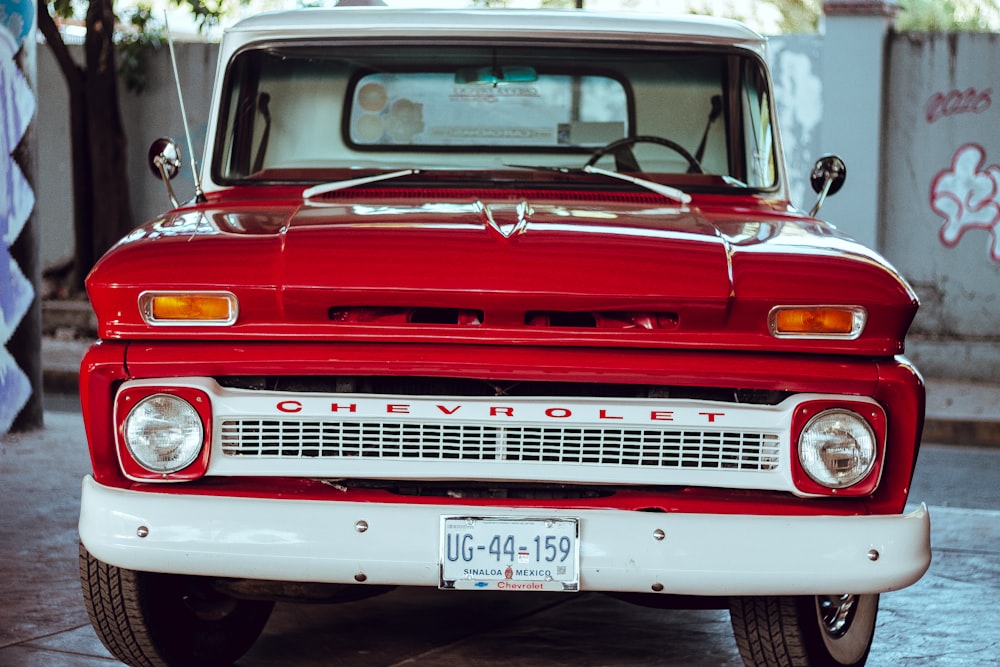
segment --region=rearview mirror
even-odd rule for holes
[[[496,85],[508,83],[525,83],[537,81],[537,72],[534,68],[526,66],[493,66],[491,67],[467,68],[459,69],[455,75],[455,84],[477,84]]]
[[[179,145],[170,138],[162,137],[155,140],[150,147],[147,156],[149,166],[154,175],[165,181],[171,180],[177,176],[181,168],[181,151]]]
[[[148,165],[155,176],[159,178],[165,183],[170,201],[174,207],[178,206],[178,201],[169,182],[179,174],[181,167],[181,150],[178,144],[170,138],[160,137],[153,142],[148,151],[147,156]]]
[[[813,189],[819,196],[809,214],[811,216],[815,216],[825,201],[826,197],[837,193],[843,185],[846,179],[846,165],[840,157],[835,155],[824,155],[816,162],[810,174],[810,182]]]

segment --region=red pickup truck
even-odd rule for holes
[[[924,383],[903,354],[905,335],[919,304],[912,289],[885,260],[814,216],[824,198],[842,184],[846,169],[837,157],[822,158],[811,176],[820,198],[808,215],[790,205],[763,38],[736,22],[695,17],[673,19],[534,11],[431,11],[343,8],[260,15],[239,24],[224,35],[204,159],[195,197],[134,230],[100,261],[86,282],[101,336],[82,361],[81,392],[93,470],[82,483],[81,580],[94,628],[112,654],[131,665],[217,665],[237,659],[254,643],[276,600],[297,596],[334,601],[406,586],[505,591],[602,591],[661,606],[701,603],[729,609],[737,642],[747,665],[861,665],[871,648],[879,594],[913,584],[930,564],[927,509],[904,510],[919,447],[924,405]],[[179,165],[177,145],[160,140],[151,152],[153,168],[169,179]]]

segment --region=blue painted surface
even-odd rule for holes
[[[31,32],[34,20],[34,0],[1,0],[0,5],[0,22],[11,34],[17,44],[21,45]]]
[[[35,201],[31,186],[12,156],[27,131],[35,112],[35,98],[27,79],[18,67],[17,55],[33,30],[34,4],[31,0],[3,0],[0,4],[0,240],[0,342],[3,346],[0,350],[0,434],[7,431],[32,394],[31,382],[6,347],[15,330],[28,311],[34,298],[34,289],[11,255],[10,248],[20,235],[32,212]]]

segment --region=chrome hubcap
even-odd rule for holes
[[[839,596],[818,596],[817,601],[820,618],[822,626],[827,633],[834,637],[841,637],[848,631],[853,617],[857,600],[856,596],[851,594],[844,594]]]

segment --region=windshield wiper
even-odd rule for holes
[[[598,174],[632,183],[639,186],[684,204],[689,204],[692,200],[691,196],[679,189],[647,180],[631,176],[614,171],[607,170],[589,165],[582,167],[583,172],[594,174]]]
[[[683,204],[689,204],[692,200],[691,196],[679,189],[644,179],[592,166],[585,166],[581,168],[575,168],[511,164],[507,164],[508,167],[568,174],[575,174],[584,173],[601,175],[631,183],[639,186]]]
[[[371,183],[393,179],[408,175],[421,173],[419,169],[405,169],[371,176],[339,181],[335,181],[310,187],[303,191],[303,199],[307,200],[324,194]]]

